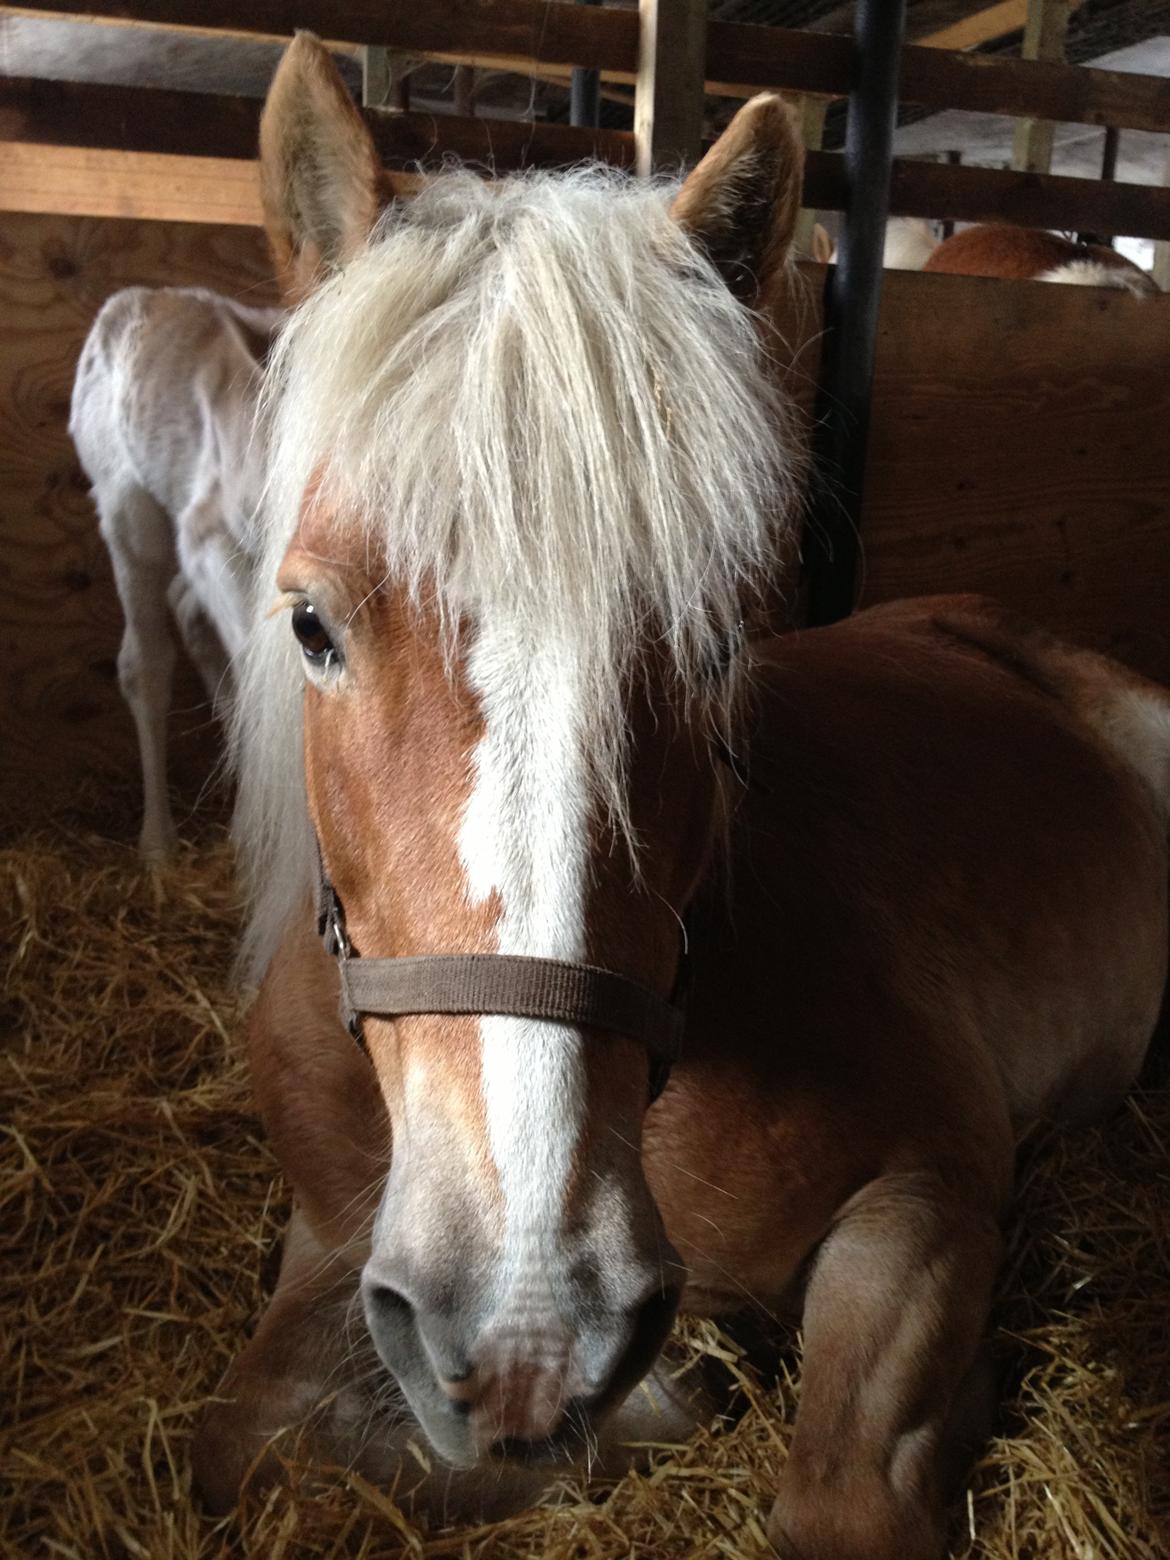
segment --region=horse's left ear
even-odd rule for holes
[[[672,214],[706,251],[734,294],[748,305],[758,302],[786,261],[792,243],[801,201],[804,151],[795,116],[777,95],[761,94],[747,103],[686,179],[673,203]]]
[[[269,91],[260,126],[260,175],[266,231],[284,290],[292,303],[301,300],[328,272],[343,264],[365,241],[376,220],[382,200],[383,175],[372,137],[324,45],[313,35],[302,31],[295,37],[278,66]]]

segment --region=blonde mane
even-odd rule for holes
[[[595,790],[620,824],[623,814],[623,694],[633,661],[650,639],[664,647],[685,690],[697,690],[734,631],[746,598],[773,570],[796,498],[801,464],[793,419],[768,363],[757,324],[669,212],[672,187],[636,183],[608,169],[588,168],[566,174],[525,176],[490,185],[465,172],[450,173],[386,215],[365,249],[294,314],[272,357],[267,394],[270,471],[254,638],[244,658],[233,742],[240,789],[235,827],[254,908],[246,956],[260,967],[307,890],[311,846],[303,791],[298,656],[286,620],[265,621],[277,570],[311,477],[341,498],[344,521],[363,530],[390,578],[438,605],[450,627],[488,613],[520,624],[534,649],[576,658],[589,706],[582,714]]]

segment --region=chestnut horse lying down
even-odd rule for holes
[[[218,1509],[276,1471],[268,1440],[299,1420],[323,1461],[352,1463],[440,1519],[531,1501],[566,1459],[617,1467],[623,1441],[676,1439],[701,1412],[656,1362],[677,1307],[717,1316],[754,1303],[804,1321],[802,1403],[768,1527],[780,1554],[810,1560],[935,1560],[948,1498],[985,1426],[984,1339],[1018,1132],[1036,1118],[1084,1119],[1111,1109],[1136,1078],[1158,1009],[1166,970],[1170,698],[1107,660],[1070,649],[973,598],[927,600],[874,610],[834,628],[755,643],[740,632],[742,607],[770,568],[792,489],[794,440],[748,308],[780,273],[800,198],[800,148],[784,106],[756,98],[679,189],[636,185],[602,169],[485,184],[447,174],[374,230],[376,161],[365,129],[315,40],[301,36],[284,59],[265,113],[261,163],[274,248],[295,287],[323,271],[276,350],[266,576],[289,610],[264,617],[245,665],[237,730],[241,840],[256,892],[249,952],[266,971],[249,1038],[257,1099],[296,1198],[277,1294],[204,1419],[195,1452],[198,1485]],[[685,1033],[675,1003],[686,948]],[[406,1442],[436,1453],[428,1477]]]
[[[1125,290],[1141,297],[1161,293],[1152,277],[1135,263],[1108,245],[1078,242],[1048,231],[997,224],[981,224],[961,231],[926,250],[920,264],[909,267],[930,272],[1032,280]]]

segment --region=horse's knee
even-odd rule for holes
[[[790,1476],[787,1469],[768,1521],[767,1536],[782,1560],[940,1560],[944,1547],[945,1525],[942,1507],[922,1495],[907,1497],[894,1487],[894,1480],[877,1472],[850,1480],[847,1488]]]
[[[169,685],[175,663],[175,649],[169,634],[162,632],[148,645],[138,631],[129,629],[124,635],[117,659],[117,671],[120,690],[130,707],[151,705],[169,697]]]

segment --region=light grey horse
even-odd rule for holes
[[[262,441],[255,428],[264,357],[284,316],[280,310],[248,308],[205,290],[129,288],[111,296],[100,312],[83,347],[72,396],[70,430],[97,504],[101,534],[110,554],[126,625],[118,660],[119,684],[135,719],[142,764],[145,805],[139,847],[148,860],[166,859],[177,840],[166,785],[166,723],[173,683],[176,627],[216,707],[227,692],[230,661],[244,643],[254,542],[253,522],[263,483]]]

